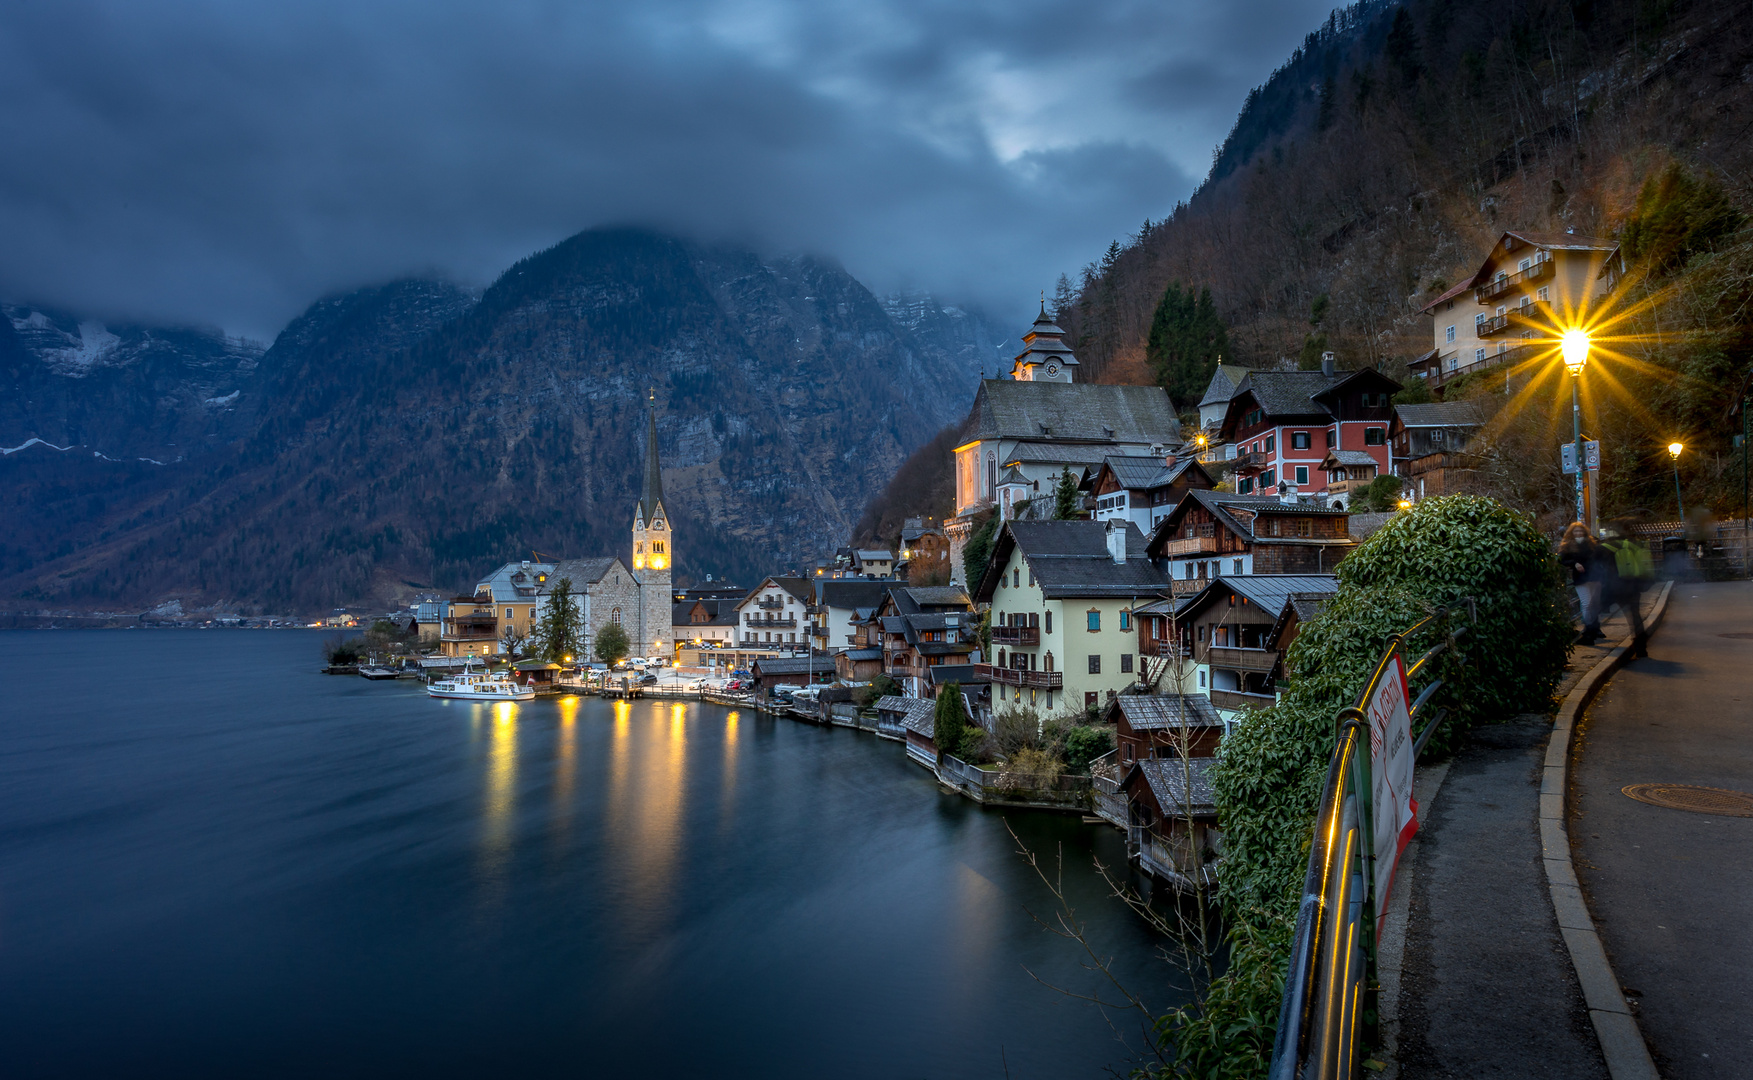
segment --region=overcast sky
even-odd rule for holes
[[[631,0],[621,3],[413,0],[308,0],[275,6],[216,0],[0,1],[0,295],[104,316],[203,323],[266,339],[320,294],[417,272],[483,285],[517,259],[595,224],[647,223],[697,237],[832,255],[873,288],[920,287],[980,304],[1005,322],[1028,316],[1038,292],[1191,193],[1244,98],[1324,17],[1333,0],[1011,0],[959,3],[912,0]]]

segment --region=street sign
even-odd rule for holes
[[[1561,443],[1561,460],[1563,475],[1573,475],[1577,472],[1576,459],[1576,444],[1572,442]],[[1586,441],[1583,443],[1585,467],[1588,471],[1600,471],[1600,445],[1598,441]]]
[[[1373,838],[1375,851],[1374,894],[1377,906],[1377,927],[1379,935],[1399,857],[1417,829],[1416,805],[1412,798],[1414,765],[1409,710],[1409,696],[1403,660],[1396,651],[1365,708],[1370,730]]]

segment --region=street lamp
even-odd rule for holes
[[[1677,505],[1681,522],[1684,523],[1684,512],[1678,468],[1678,460],[1684,449],[1683,444],[1677,441],[1669,444],[1667,448],[1672,458],[1676,491]]]
[[[1584,452],[1580,423],[1580,405],[1579,386],[1582,373],[1587,363],[1590,346],[1590,337],[1586,329],[1574,328],[1562,333],[1560,345],[1563,361],[1567,371],[1572,378],[1571,384],[1573,401],[1573,436],[1576,468],[1575,479],[1575,504],[1577,521],[1585,521],[1585,500],[1584,496],[1585,472]]]

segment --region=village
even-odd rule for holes
[[[1433,348],[1411,368],[1425,390],[1419,403],[1394,404],[1403,386],[1376,369],[1342,370],[1330,351],[1315,370],[1256,370],[1220,363],[1199,402],[1191,430],[1161,387],[1078,382],[1079,361],[1044,304],[1006,378],[982,379],[954,449],[955,514],[945,520],[911,517],[887,547],[847,547],[749,586],[710,580],[682,588],[671,583],[676,550],[664,497],[655,399],[649,410],[641,495],[633,513],[631,566],[618,557],[507,562],[465,595],[427,600],[391,618],[413,653],[400,673],[432,677],[481,665],[541,694],[692,696],[812,723],[862,729],[896,742],[945,786],[981,803],[1059,810],[1123,829],[1138,868],[1174,888],[1210,886],[1224,849],[1207,772],[1238,717],[1279,699],[1287,650],[1337,590],[1335,567],[1379,526],[1427,499],[1474,490],[1475,440],[1488,419],[1475,400],[1443,400],[1444,389],[1463,376],[1519,364],[1551,346],[1552,311],[1598,301],[1624,269],[1616,244],[1587,237],[1506,232],[1473,276],[1432,301]],[[1680,525],[1660,522],[1644,530],[1653,551]]]

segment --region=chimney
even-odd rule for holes
[[[1322,352],[1321,363],[1321,370],[1324,376],[1330,379],[1334,377],[1336,354],[1331,351]]]
[[[1164,464],[1166,468],[1172,468],[1176,465],[1178,458],[1177,454],[1173,452],[1167,452],[1164,457]]]
[[[1106,524],[1106,540],[1108,552],[1114,564],[1124,564],[1126,560],[1126,524],[1124,519],[1110,518]]]

